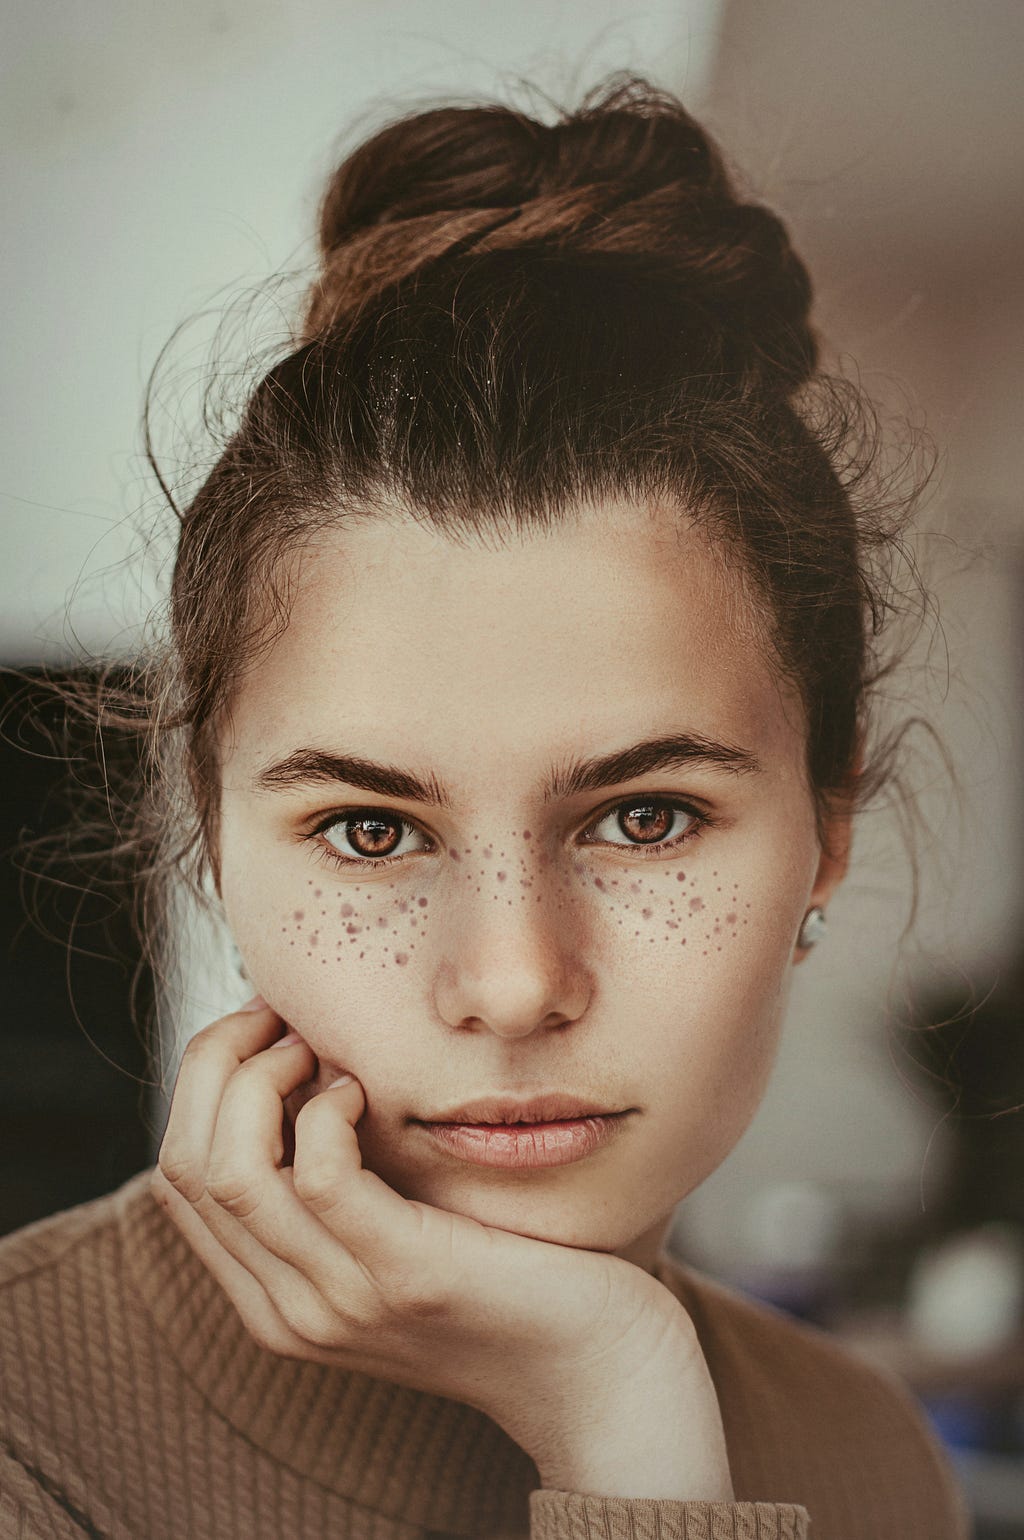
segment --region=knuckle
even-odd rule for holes
[[[212,1173],[206,1184],[206,1192],[215,1203],[236,1218],[244,1220],[250,1217],[259,1206],[261,1199],[260,1189],[248,1174],[227,1170]]]
[[[157,1162],[157,1169],[171,1186],[187,1200],[192,1203],[198,1202],[206,1189],[202,1173],[193,1160],[172,1145],[161,1146]],[[151,1179],[152,1186],[155,1179]]]
[[[394,1276],[388,1291],[389,1296],[394,1305],[403,1315],[428,1321],[443,1317],[450,1311],[454,1289],[449,1281],[433,1275],[403,1269]]]
[[[192,1035],[186,1043],[181,1056],[181,1064],[194,1065],[197,1061],[204,1060],[209,1057],[219,1057],[220,1051],[217,1039],[213,1032],[213,1024],[202,1029]]]
[[[376,1284],[366,1289],[353,1290],[351,1278],[325,1279],[319,1285],[320,1293],[333,1321],[335,1332],[350,1336],[354,1340],[362,1340],[369,1334],[379,1332],[388,1322],[388,1314]]]
[[[314,1209],[319,1211],[330,1210],[338,1207],[338,1183],[335,1175],[318,1165],[307,1166],[296,1163],[293,1168],[293,1179],[294,1189],[300,1199]]]
[[[289,1330],[306,1342],[319,1346],[332,1347],[341,1345],[345,1335],[342,1322],[327,1305],[306,1291],[291,1291],[280,1300],[277,1307],[282,1318]]]

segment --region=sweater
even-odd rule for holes
[[[26,1540],[414,1540],[811,1540],[943,1540],[961,1540],[970,1533],[966,1503],[946,1457],[912,1395],[896,1379],[842,1348],[827,1334],[715,1282],[663,1250],[654,1270],[692,1317],[719,1397],[735,1494],[733,1503],[627,1498],[540,1488],[536,1464],[491,1418],[463,1403],[331,1366],[276,1355],[252,1339],[227,1295],[150,1193],[148,1169],[107,1195],[35,1222],[0,1240],[0,1537]]]

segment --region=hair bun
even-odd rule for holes
[[[308,341],[397,282],[437,261],[534,246],[570,260],[618,262],[669,284],[692,318],[725,343],[715,351],[774,393],[790,393],[806,381],[817,362],[817,345],[808,320],[811,297],[810,279],[780,220],[769,209],[738,199],[717,147],[674,97],[631,75],[594,88],[578,110],[550,126],[505,106],[443,107],[399,118],[358,147],[332,174],[320,208],[321,272],[310,293],[302,340]]]

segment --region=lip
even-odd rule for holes
[[[476,1164],[504,1168],[545,1168],[567,1164],[584,1158],[611,1139],[625,1124],[629,1112],[608,1114],[515,1125],[478,1123],[421,1122],[420,1126],[447,1152]]]
[[[608,1116],[622,1110],[610,1107],[598,1098],[587,1099],[556,1091],[534,1093],[527,1097],[504,1094],[479,1097],[446,1111],[435,1113],[413,1120],[431,1125],[444,1124],[473,1125],[482,1124],[549,1123],[598,1116]]]

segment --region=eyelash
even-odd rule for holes
[[[610,845],[614,849],[636,851],[641,860],[661,855],[667,850],[677,850],[711,826],[712,819],[689,803],[676,798],[651,795],[644,799],[638,797],[622,799],[596,816],[586,828],[590,829],[624,807],[662,806],[685,813],[695,821],[683,834],[648,845]],[[377,868],[395,865],[405,859],[401,855],[379,858],[343,856],[331,843],[320,841],[326,830],[337,824],[358,821],[359,817],[382,816],[389,813],[387,809],[351,807],[334,812],[322,821],[303,838],[312,844],[315,857],[339,867]],[[417,827],[412,821],[394,814],[388,815],[408,830]],[[612,842],[586,841],[598,844]]]

